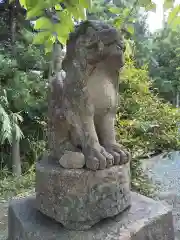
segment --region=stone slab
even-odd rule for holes
[[[68,230],[58,223],[44,215],[39,211],[36,210],[35,205],[35,198],[33,197],[11,201],[9,208],[9,233],[8,240],[80,240],[175,240],[171,209],[159,202],[158,202],[143,196],[136,193],[132,193],[132,206],[127,210],[115,217],[104,220],[98,223],[90,229],[85,231],[78,231]]]
[[[119,166],[115,166],[103,170],[93,171],[86,169],[64,169],[57,163],[48,157],[44,158],[36,164],[36,207],[44,214],[63,224],[67,229],[82,230],[88,229],[102,219],[114,216],[120,213],[130,206],[131,202],[130,183],[130,168],[129,164]]]

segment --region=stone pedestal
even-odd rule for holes
[[[131,205],[130,183],[130,169],[129,164],[118,166],[114,166],[108,169],[96,171],[92,171],[85,169],[64,169],[57,163],[49,158],[43,158],[36,166],[36,207],[44,214],[63,224],[67,229],[83,230],[88,229],[102,219],[114,216],[122,212]]]
[[[36,209],[36,201],[34,197],[16,200],[12,200],[9,207],[9,235],[8,240],[80,240],[174,240],[174,230],[172,222],[172,214],[170,210],[161,203],[137,194],[135,193],[131,193],[132,201],[132,206],[127,210],[115,217],[104,220],[95,225],[91,229],[84,231],[76,231],[68,230],[58,223],[44,215]]]

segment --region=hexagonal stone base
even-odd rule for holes
[[[35,198],[33,197],[17,200],[12,200],[9,207],[9,233],[8,240],[174,240],[174,232],[171,209],[169,209],[161,203],[145,197],[136,193],[132,193],[132,204],[131,208],[118,215],[115,217],[101,221],[90,229],[85,231],[74,231],[65,229],[62,225],[47,217],[35,209]]]
[[[102,219],[114,216],[122,212],[131,205],[130,179],[130,168],[129,164],[118,166],[114,166],[110,168],[97,171],[91,171],[87,169],[64,169],[52,159],[47,157],[43,159],[36,164],[36,206],[42,213],[54,219],[64,225],[66,228],[74,230],[85,230],[90,228]]]

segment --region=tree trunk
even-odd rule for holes
[[[165,10],[163,5],[162,8],[162,26],[164,29],[166,25],[165,16]]]
[[[13,128],[12,133],[12,170],[14,175],[19,176],[20,176],[22,172],[21,167],[20,149],[20,139],[18,139],[16,138],[16,134]],[[11,36],[12,50],[12,54],[14,58],[16,57],[15,44],[16,39],[17,21],[17,2],[16,0],[13,4],[12,2],[12,7],[10,13],[10,20],[11,28],[10,26],[11,32]]]
[[[12,134],[12,171],[15,176],[20,176],[22,173],[21,165],[20,152],[20,148],[19,139],[16,138],[16,134],[14,131]]]
[[[179,92],[177,92],[176,95],[176,108],[179,108]]]

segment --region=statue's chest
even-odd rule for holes
[[[105,110],[114,108],[116,105],[117,99],[117,95],[115,87],[110,78],[108,78],[108,76],[102,72],[97,72],[94,74],[89,78],[87,86],[89,94],[91,101],[94,106],[95,110],[100,112],[102,111],[104,112]]]

